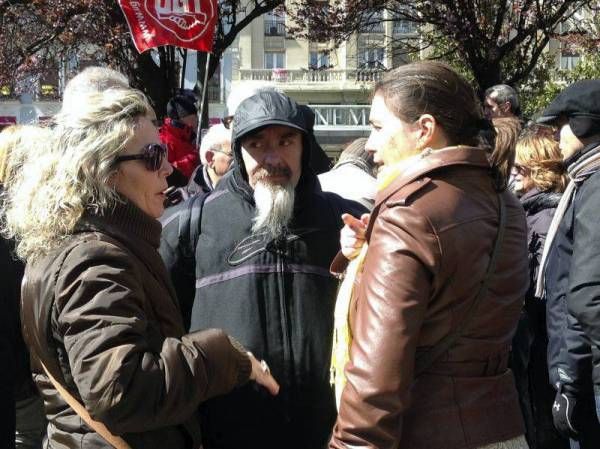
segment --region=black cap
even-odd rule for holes
[[[246,99],[239,105],[234,116],[232,137],[234,141],[260,128],[271,125],[281,125],[291,127],[305,133],[310,131],[307,121],[306,112],[305,108],[299,105],[289,97],[276,91],[264,91]]]
[[[185,95],[178,95],[170,99],[167,105],[167,116],[173,119],[177,120],[181,119],[186,116],[191,115],[196,115],[198,111],[194,103],[193,97],[189,95],[183,94]]]
[[[548,106],[537,120],[538,123],[549,124],[555,124],[561,117],[567,118],[574,134],[578,137],[588,137],[600,132],[600,80],[583,80],[572,84],[562,91]]]

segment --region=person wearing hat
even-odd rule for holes
[[[549,229],[540,263],[540,271],[535,295],[547,301],[547,322],[549,338],[548,353],[549,377],[558,392],[552,409],[555,425],[559,431],[577,442],[581,449],[597,448],[600,441],[600,369],[600,262],[600,171],[600,80],[587,80],[574,83],[558,95],[538,118],[538,122],[556,127],[559,146],[569,178],[569,183],[558,205]]]
[[[170,99],[167,105],[167,116],[159,131],[160,138],[161,142],[167,146],[168,152],[168,162],[181,174],[176,178],[172,175],[168,185],[184,186],[199,163],[199,158],[198,149],[195,143],[196,135],[196,131],[198,124],[197,110],[192,95],[185,93],[181,93]]]
[[[333,193],[322,192],[315,174],[310,168],[310,129],[304,109],[290,98],[274,90],[256,94],[243,101],[236,111],[233,122],[232,145],[235,164],[203,201],[200,217],[190,219],[199,235],[191,248],[195,257],[195,296],[191,313],[191,329],[220,328],[230,332],[256,356],[266,359],[273,375],[281,385],[280,395],[274,400],[255,388],[240,388],[218,400],[207,402],[202,409],[204,447],[215,449],[251,448],[316,449],[326,447],[336,415],[333,391],[329,381],[330,354],[332,342],[334,303],[339,282],[330,274],[329,266],[339,249],[339,232],[343,224],[340,215],[347,213],[360,216],[366,209]],[[160,251],[174,279],[180,254],[185,213],[196,196],[179,206],[180,215],[172,215],[164,221]]]

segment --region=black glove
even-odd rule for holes
[[[554,426],[561,435],[567,438],[577,439],[579,434],[577,423],[578,423],[578,416],[579,412],[576,397],[572,394],[565,391],[561,385],[558,390],[552,407],[552,411]]]

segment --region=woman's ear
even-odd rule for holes
[[[431,142],[434,140],[436,133],[438,127],[435,119],[432,115],[428,114],[424,114],[419,117],[417,122],[419,134],[418,135],[418,139],[420,147],[424,148],[430,146]]]
[[[511,111],[511,103],[508,101],[506,101],[506,102],[499,106],[499,107],[503,113],[507,114],[508,113]]]

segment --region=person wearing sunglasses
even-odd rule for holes
[[[546,302],[534,295],[539,263],[550,224],[568,180],[564,167],[558,144],[554,139],[552,129],[533,124],[527,127],[521,134],[516,144],[516,156],[512,170],[513,190],[519,197],[525,211],[528,231],[527,235],[530,285],[525,297],[524,305],[517,329],[512,342],[511,355],[511,368],[515,376],[515,380],[525,424],[527,441],[531,449],[567,449],[569,445],[568,441],[560,436],[554,427],[552,417],[552,406],[555,394],[548,375],[548,333],[546,329]],[[549,354],[555,354],[554,348]]]
[[[79,99],[79,107],[60,111],[43,154],[26,160],[19,176],[7,189],[5,233],[17,239],[17,254],[27,262],[22,298],[23,333],[31,353],[35,381],[44,399],[48,424],[48,448],[109,448],[113,447],[194,449],[202,446],[196,410],[201,402],[254,380],[275,395],[279,388],[266,366],[221,330],[207,330],[186,334],[176,294],[157,250],[162,229],[157,219],[163,212],[167,178],[172,170],[153,121],[154,113],[143,93],[129,88],[111,88],[99,93],[89,93]]]

